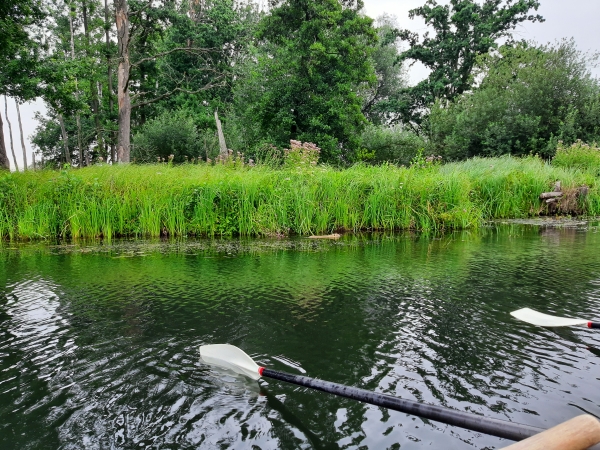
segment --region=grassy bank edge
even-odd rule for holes
[[[238,167],[226,165],[158,165],[94,166],[76,170],[24,172],[0,175],[0,236],[5,239],[92,238],[96,237],[219,236],[235,235],[248,236],[304,235],[340,231],[413,229],[423,231],[476,228],[488,219],[533,217],[547,212],[546,206],[539,198],[540,193],[550,190],[559,179],[566,193],[584,185],[589,187],[586,197],[576,199],[575,211],[585,215],[600,215],[599,179],[586,171],[554,167],[537,158],[496,158],[477,158],[458,163],[425,167],[369,166],[359,165],[343,170],[326,167],[275,169],[264,167]]]

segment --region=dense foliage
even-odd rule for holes
[[[431,72],[429,76],[415,86],[407,89],[408,100],[405,104],[403,115],[404,120],[420,122],[427,108],[437,100],[451,100],[470,89],[473,83],[472,71],[478,57],[497,47],[499,38],[511,37],[511,32],[518,24],[528,20],[533,21],[543,20],[541,16],[529,14],[531,9],[537,10],[540,3],[536,0],[518,0],[514,1],[488,0],[478,3],[473,0],[452,0],[446,5],[439,5],[436,0],[427,0],[423,6],[410,11],[410,18],[420,17],[433,28],[433,35],[426,31],[421,42],[418,35],[405,30],[400,33],[401,38],[410,43],[410,48],[401,54],[401,59],[422,62]]]
[[[487,156],[496,156],[504,154],[523,155],[536,153],[545,157],[552,157],[559,140],[569,144],[579,139],[589,142],[600,141],[600,83],[589,75],[587,56],[576,50],[574,42],[565,41],[553,46],[538,47],[522,44],[501,47],[498,52],[480,59],[479,66],[483,78],[478,88],[463,94],[449,104],[438,102],[432,109],[430,120],[432,143],[448,159],[461,159],[478,155]]]
[[[173,163],[227,156],[229,149],[257,162],[280,163],[292,139],[318,146],[320,162],[343,167],[360,161],[371,164],[390,162],[407,165],[418,156],[442,155],[448,161],[480,155],[531,154],[552,158],[559,141],[567,146],[579,139],[589,143],[599,140],[600,106],[598,81],[587,72],[592,60],[577,50],[573,41],[547,46],[513,41],[511,33],[523,21],[543,21],[535,12],[540,4],[535,0],[452,0],[443,6],[432,0],[411,11],[409,16],[423,18],[429,31],[421,36],[398,28],[396,18],[386,15],[374,20],[364,15],[362,0],[270,0],[266,9],[254,0],[159,0],[150,3],[138,0],[69,0],[9,0],[0,7],[0,59],[0,92],[22,102],[41,95],[48,107],[32,139],[38,156],[46,167],[83,166],[99,162],[154,162],[173,156]],[[410,87],[406,75],[408,65],[418,61],[431,70],[428,78]],[[0,135],[0,164],[9,167],[3,131]],[[215,114],[218,110],[225,140],[218,138]]]

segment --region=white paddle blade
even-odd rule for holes
[[[231,370],[235,372],[249,377],[255,380],[260,379],[259,370],[259,366],[244,352],[240,349],[232,345],[226,344],[215,344],[200,346],[200,357],[205,363],[214,365]]]
[[[529,308],[522,308],[524,309],[517,310],[510,313],[513,317],[528,323],[539,326],[550,327],[572,326],[579,325],[587,325],[588,321],[587,320],[572,318],[566,318],[553,316],[538,312]]]

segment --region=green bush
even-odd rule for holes
[[[168,161],[173,154],[173,163],[182,163],[189,159],[199,156],[203,150],[197,129],[192,118],[183,110],[174,112],[168,111],[145,123],[138,133],[134,135],[132,153],[132,160],[136,162],[156,162],[160,158]]]
[[[569,144],[579,139],[589,142],[600,139],[600,82],[591,76],[588,68],[595,60],[577,50],[574,41],[563,41],[557,45],[536,47],[523,43],[513,46],[502,46],[497,53],[480,59],[479,69],[482,80],[478,88],[464,94],[451,103],[439,102],[432,107],[429,122],[430,137],[436,153],[441,154],[447,159],[459,160],[476,156],[498,156],[508,154],[519,156],[535,154],[548,158],[553,157],[559,140]]]
[[[552,165],[559,167],[574,169],[591,172],[596,176],[600,176],[600,148],[597,144],[589,145],[579,140],[570,146],[566,146],[561,142],[559,142],[554,158],[552,160]]]
[[[394,127],[369,125],[363,132],[360,137],[360,151],[358,155],[361,160],[372,163],[391,162],[408,165],[413,158],[426,146],[425,140],[413,132],[407,130],[400,126],[395,126]]]

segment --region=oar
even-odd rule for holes
[[[200,356],[204,362],[226,368],[256,380],[262,377],[266,377],[306,387],[344,397],[402,412],[451,425],[515,441],[519,441],[540,433],[543,429],[535,427],[482,416],[439,406],[431,405],[340,384],[287,373],[258,366],[249,356],[240,349],[234,346],[226,344],[200,346]]]
[[[549,315],[527,308],[522,308],[524,309],[517,310],[510,313],[513,317],[528,323],[539,326],[550,327],[577,326],[585,326],[589,328],[600,328],[600,323],[590,321],[585,319],[569,318],[560,317]]]

